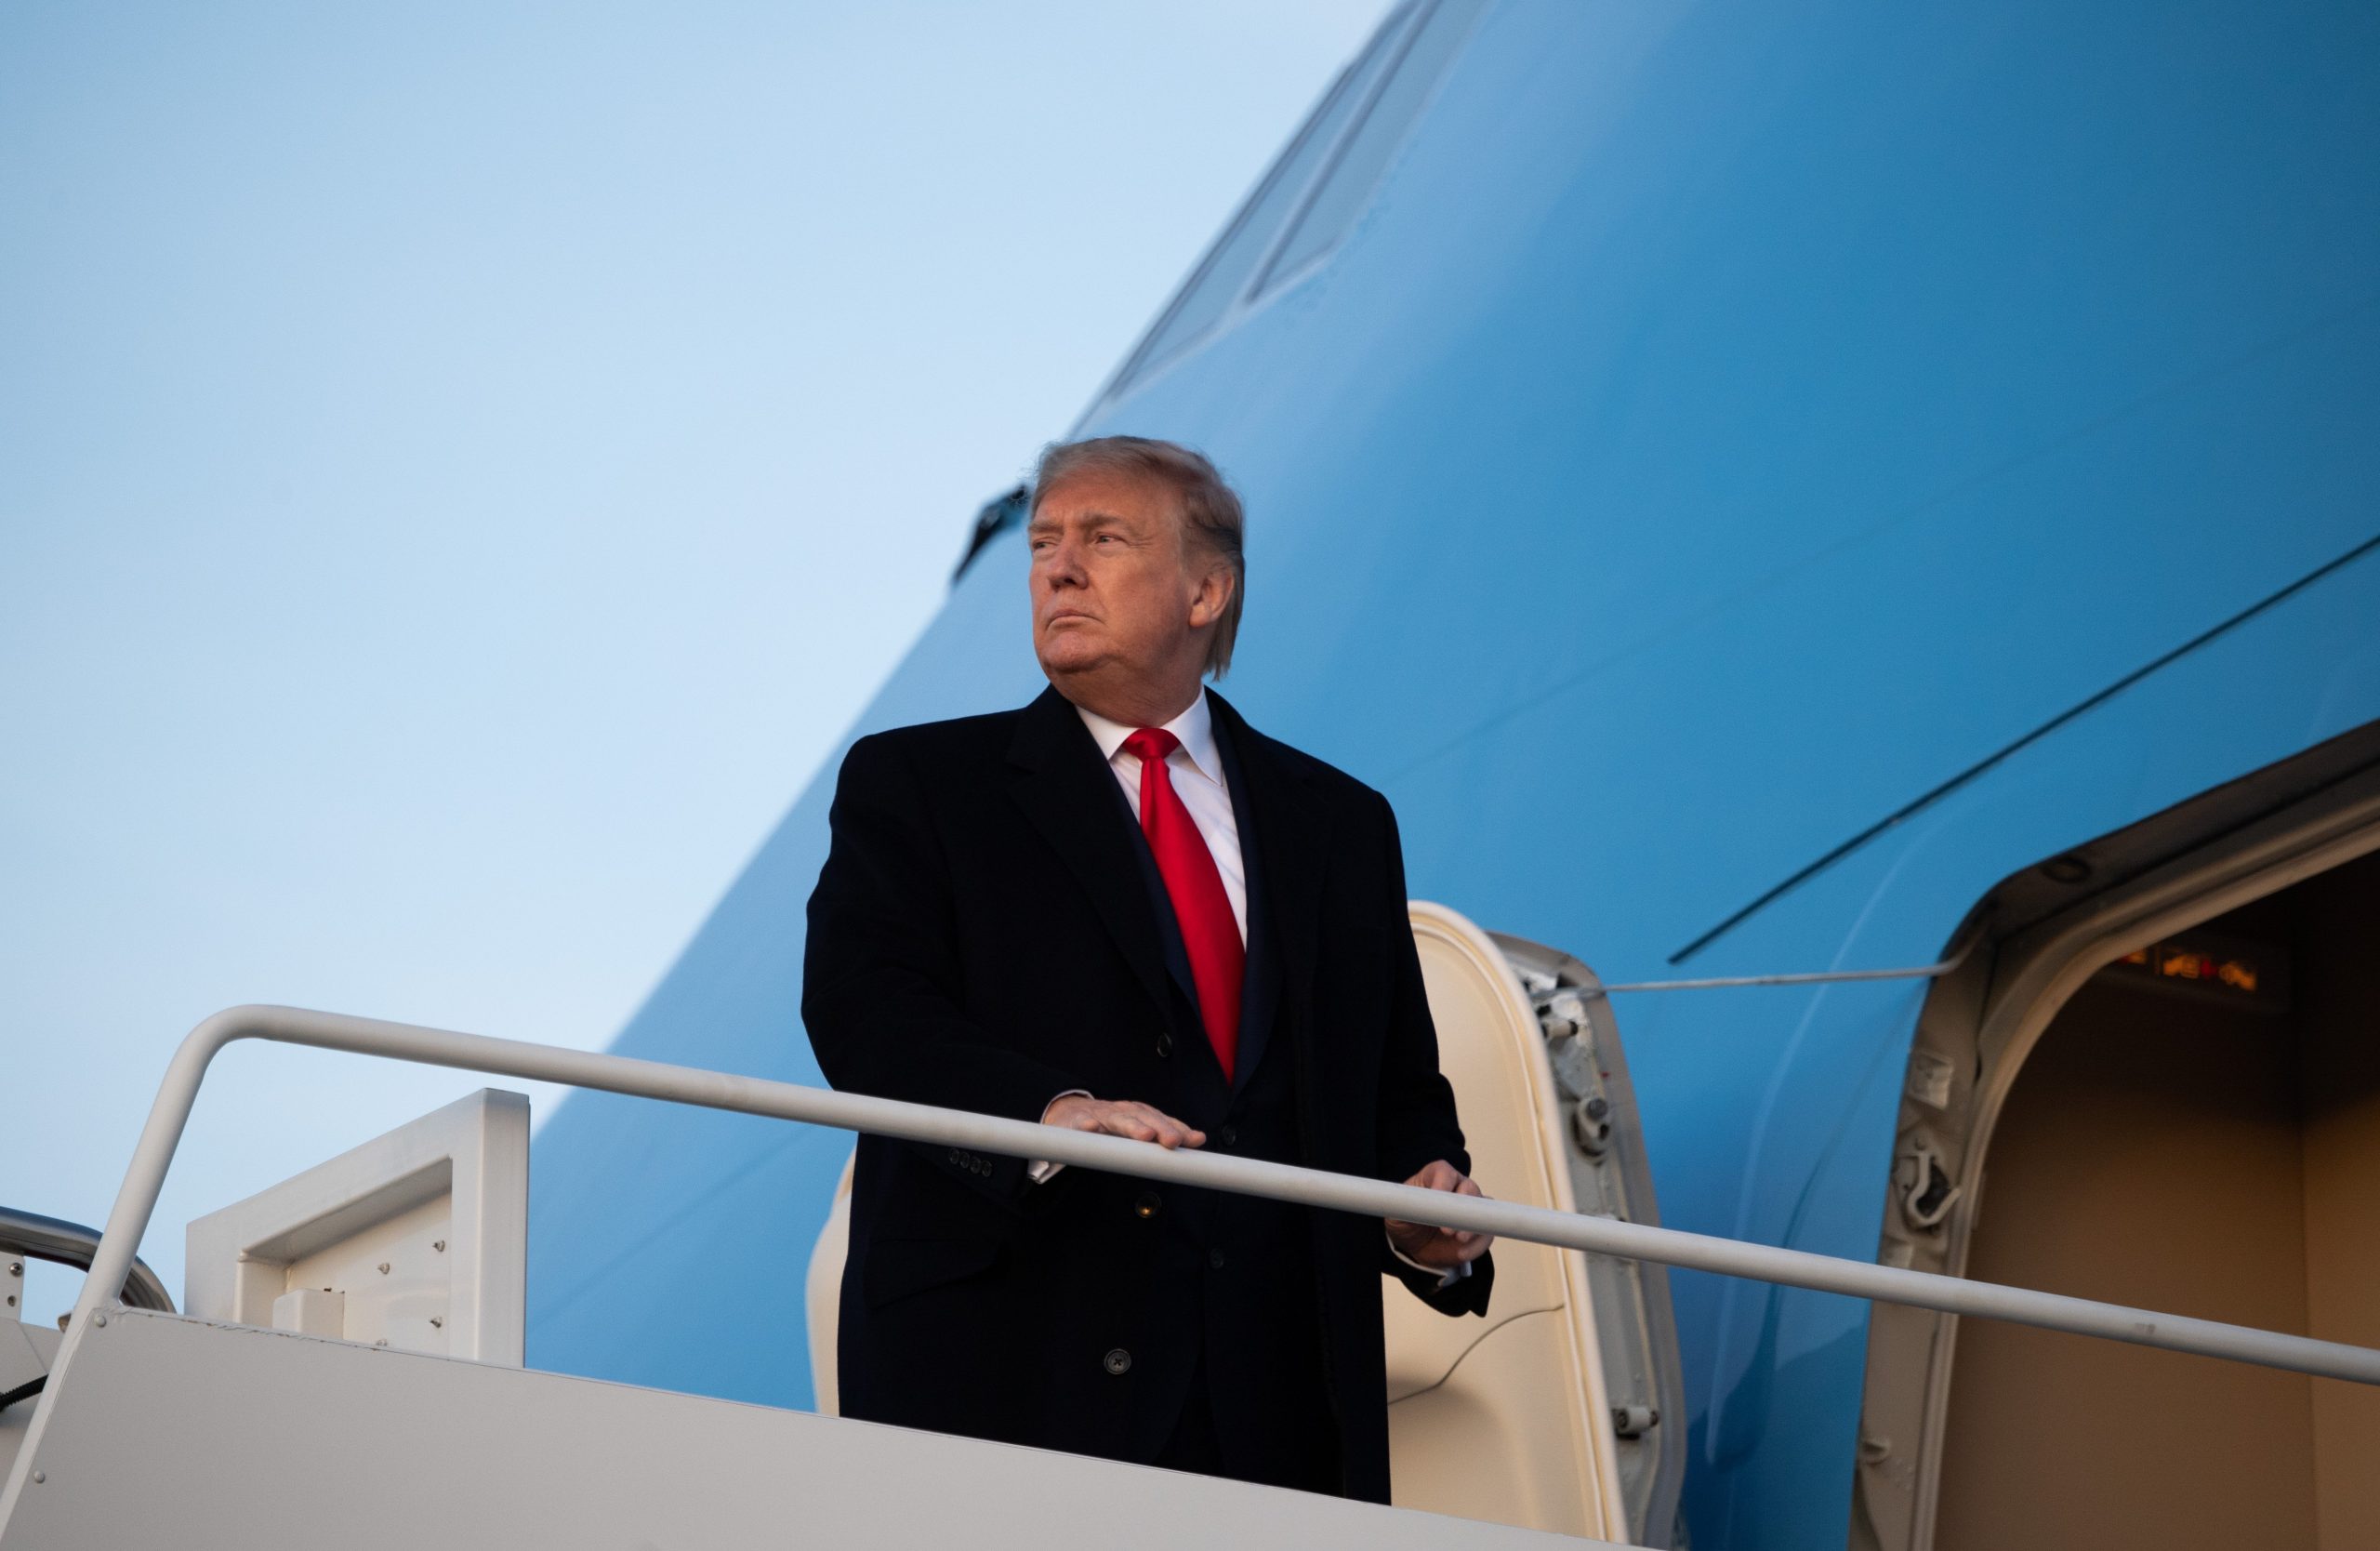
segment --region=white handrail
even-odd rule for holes
[[[1205,1151],[1170,1151],[1129,1139],[695,1068],[293,1008],[244,1005],[214,1014],[189,1034],[169,1065],[71,1321],[78,1331],[122,1286],[210,1061],[231,1041],[258,1039],[510,1076],[1061,1163],[1374,1216],[1492,1233],[1501,1237],[2187,1352],[2380,1385],[2380,1350],[1582,1214],[1452,1194]]]

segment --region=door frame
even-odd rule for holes
[[[2105,964],[2380,848],[2380,723],[2373,723],[2003,880],[1977,904],[1952,941],[1976,943],[1958,968],[1937,981],[1920,1013],[1902,1090],[1879,1255],[1883,1262],[1964,1277],[1978,1217],[1991,1139],[2019,1072],[2070,997]],[[1932,1551],[1958,1328],[1956,1316],[1878,1304],[1871,1312],[1850,1540],[1854,1551]]]

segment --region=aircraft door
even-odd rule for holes
[[[1401,1506],[1653,1546],[1672,1544],[1685,1460],[1675,1334],[1661,1267],[1508,1241],[1497,1245],[1498,1286],[1488,1319],[1450,1319],[1425,1307],[1392,1279],[1383,1279],[1395,1496]],[[1495,1198],[1650,1223],[1658,1222],[1634,1101],[1613,1018],[1590,970],[1574,959],[1519,938],[1489,935],[1447,908],[1415,901],[1409,911],[1439,1041],[1441,1066],[1455,1089],[1478,1184]]]

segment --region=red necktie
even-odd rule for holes
[[[1166,759],[1180,745],[1176,736],[1164,729],[1141,728],[1130,734],[1121,746],[1140,758],[1140,820],[1176,915],[1198,998],[1203,1024],[1228,1082],[1234,1074],[1245,960],[1244,943],[1214,858],[1170,780]]]

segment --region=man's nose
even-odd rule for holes
[[[1045,554],[1042,570],[1043,579],[1052,588],[1081,585],[1086,579],[1079,548],[1071,541],[1062,540]]]

